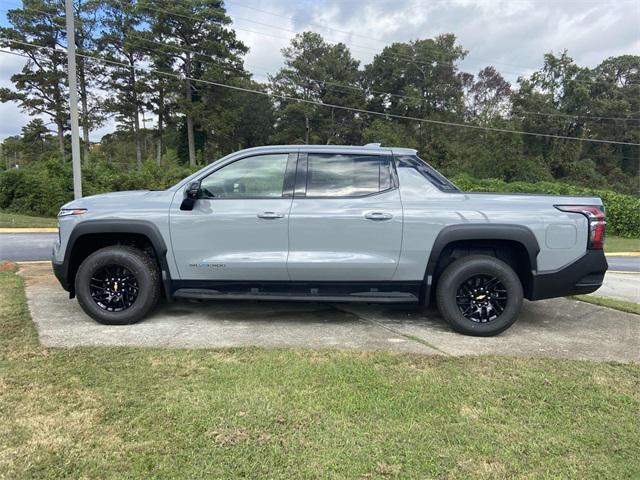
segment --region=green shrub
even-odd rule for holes
[[[69,163],[64,164],[56,160],[32,164],[18,169],[12,169],[0,172],[0,209],[39,216],[55,216],[61,206],[73,199],[72,169]],[[140,171],[133,165],[112,164],[101,160],[91,159],[90,164],[82,169],[82,181],[83,195],[88,196],[112,191],[133,190],[164,189],[174,184],[194,171],[191,167],[179,165],[174,162],[166,162],[160,166],[151,161],[144,163]]]
[[[493,192],[538,193],[556,195],[569,195],[596,196],[602,199],[606,210],[608,226],[606,231],[610,234],[625,237],[640,238],[640,197],[622,194],[609,190],[593,189],[571,185],[566,183],[545,181],[533,183],[521,182],[513,182],[509,183],[495,179],[476,179],[466,176],[459,176],[452,179],[457,186],[466,191]]]

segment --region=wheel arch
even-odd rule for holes
[[[469,224],[467,225],[453,225],[443,228],[437,236],[430,253],[424,276],[424,287],[423,300],[425,304],[429,303],[432,291],[435,287],[438,277],[449,264],[457,259],[470,254],[484,253],[495,256],[505,261],[515,270],[521,281],[527,299],[530,295],[533,274],[537,269],[537,258],[540,248],[537,239],[531,230],[525,226],[497,224]]]
[[[160,270],[163,287],[166,297],[170,300],[170,274],[166,257],[168,249],[164,240],[156,225],[151,222],[143,220],[106,220],[90,220],[77,224],[71,233],[66,246],[62,272],[71,297],[75,296],[74,287],[74,279],[80,265],[88,255],[105,246],[121,244],[133,245],[143,250],[150,248]]]

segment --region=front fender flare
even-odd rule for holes
[[[79,223],[73,228],[66,245],[64,259],[62,264],[54,265],[56,275],[65,288],[73,294],[73,284],[70,269],[71,261],[74,248],[79,239],[85,235],[106,233],[111,234],[136,234],[143,235],[148,238],[154,248],[161,271],[161,276],[164,290],[168,300],[172,297],[170,286],[171,278],[166,256],[168,250],[165,242],[157,226],[150,221],[140,220],[102,219],[104,220],[89,220]]]

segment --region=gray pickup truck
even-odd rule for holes
[[[463,192],[417,156],[415,149],[385,148],[375,144],[362,147],[297,145],[260,147],[239,151],[218,160],[166,190],[117,192],[78,199],[63,206],[59,214],[59,238],[53,250],[53,268],[60,283],[91,317],[104,324],[128,324],[142,320],[163,296],[167,302],[182,299],[216,300],[221,299],[436,304],[442,315],[457,332],[481,336],[497,335],[515,322],[524,298],[532,300],[593,292],[601,286],[608,265],[603,252],[605,225],[604,208],[600,198]]]

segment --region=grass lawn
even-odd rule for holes
[[[640,315],[640,303],[616,299],[608,297],[603,297],[595,295],[578,295],[571,298],[589,303],[607,307],[626,312]]]
[[[640,239],[609,236],[607,234],[605,241],[605,252],[640,252]]]
[[[12,478],[204,478],[639,478],[640,469],[640,365],[601,364],[575,361],[489,357],[457,358],[330,351],[238,349],[216,350],[191,350],[123,348],[41,348],[25,303],[22,279],[6,268],[0,276],[0,477]]]
[[[57,227],[57,219],[55,218],[35,217],[29,216],[6,212],[0,212],[0,228],[24,228],[47,227]]]

